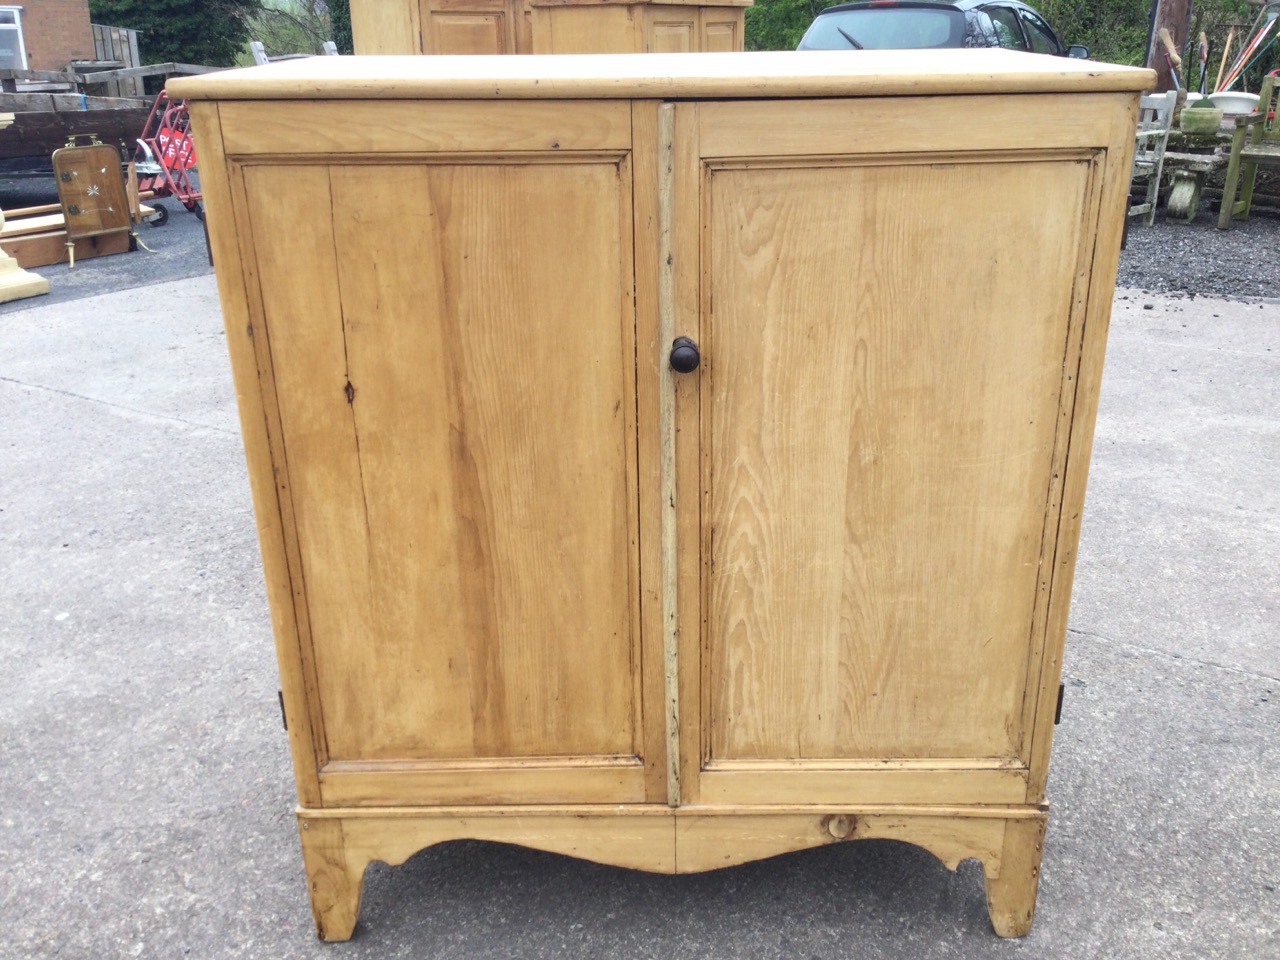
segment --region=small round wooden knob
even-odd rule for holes
[[[672,344],[669,360],[671,368],[679,373],[688,373],[698,368],[700,364],[700,352],[698,346],[691,338],[682,336],[675,339]]]
[[[825,826],[829,834],[834,838],[838,840],[848,839],[853,833],[856,827],[856,817],[849,815],[833,815],[826,818]]]

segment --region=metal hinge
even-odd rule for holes
[[[282,691],[278,691],[278,697],[282,724],[285,730],[288,730],[287,718]]]
[[[1054,723],[1056,725],[1060,724],[1061,720],[1064,696],[1065,688],[1064,684],[1060,683],[1058,692]]]

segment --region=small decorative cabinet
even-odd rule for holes
[[[1030,929],[1047,813],[1044,798],[1071,584],[1140,92],[1152,82],[1148,71],[1003,51],[542,57],[318,58],[171,82],[172,94],[190,99],[259,527],[297,786],[303,855],[320,936],[351,936],[365,867],[453,838],[495,839],[650,871],[696,872],[847,839],[892,838],[923,845],[948,865],[981,859],[995,931],[1016,937]]]
[[[351,0],[353,41],[356,54],[532,54],[719,52],[742,51],[744,12],[753,0],[398,0]]]

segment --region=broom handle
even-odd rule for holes
[[[1228,36],[1224,48],[1221,61],[1214,88],[1215,92],[1221,91],[1221,83],[1224,70],[1227,63],[1232,43],[1234,39],[1236,28],[1234,24],[1230,27]]]

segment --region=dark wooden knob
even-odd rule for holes
[[[673,342],[669,360],[671,368],[679,373],[688,373],[697,369],[700,363],[700,352],[698,346],[690,337],[677,337]]]

